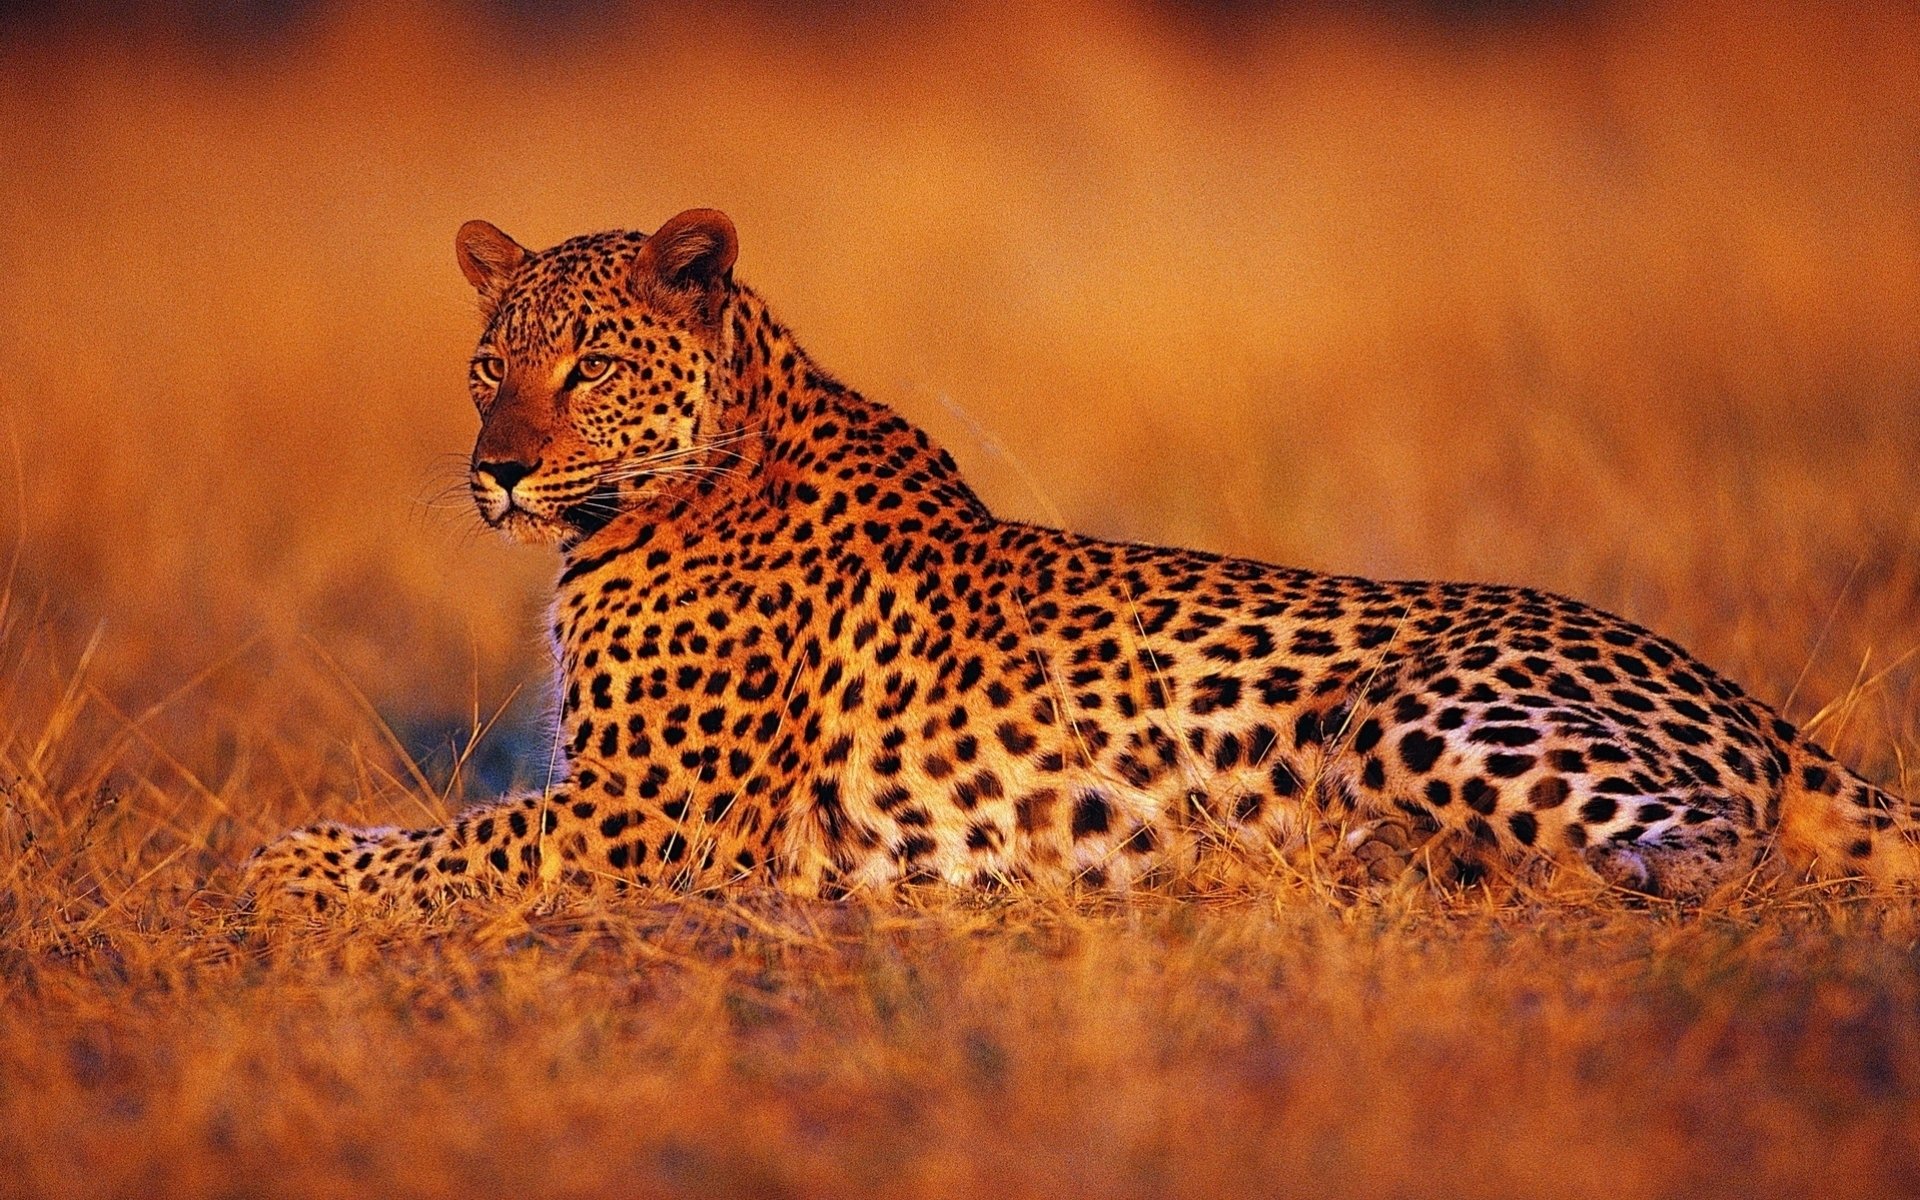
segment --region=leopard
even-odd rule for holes
[[[827,901],[925,884],[1132,894],[1223,856],[1267,880],[1315,863],[1348,863],[1357,879],[1467,888],[1497,872],[1545,871],[1605,890],[1696,905],[1770,872],[1898,886],[1920,877],[1920,825],[1910,802],[1846,768],[1786,719],[1661,635],[1580,601],[1518,585],[1383,581],[1081,534],[994,515],[926,431],[820,368],[755,290],[734,278],[739,235],[723,212],[692,208],[655,229],[586,234],[534,252],[484,220],[460,227],[455,253],[484,321],[467,377],[480,422],[468,479],[480,519],[512,540],[554,547],[560,560],[551,609],[556,769],[549,786],[470,807],[444,823],[409,829],[312,823],[255,851],[242,880],[249,904],[315,917],[370,908],[423,913],[462,896],[575,889],[672,893],[752,886]]]

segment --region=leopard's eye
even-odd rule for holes
[[[577,361],[575,369],[578,376],[582,381],[593,382],[605,377],[612,368],[614,362],[609,356],[594,354],[582,355]]]
[[[474,371],[480,380],[490,386],[498,386],[504,377],[505,363],[501,358],[494,356],[482,356],[474,359],[472,365]]]

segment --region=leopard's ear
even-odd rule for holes
[[[633,281],[640,288],[662,287],[677,293],[712,294],[728,283],[738,252],[738,237],[733,223],[724,213],[713,209],[690,209],[670,219],[644,242],[632,266]]]
[[[484,309],[489,316],[497,306],[511,278],[529,256],[528,251],[495,226],[483,220],[471,220],[462,225],[455,236],[456,255],[462,272],[479,294]]]

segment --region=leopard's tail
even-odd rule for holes
[[[1787,748],[1787,769],[1782,788],[1776,836],[1776,848],[1796,871],[1824,878],[1864,877],[1876,883],[1920,882],[1920,813],[1911,801],[1859,777],[1812,742],[1797,737]]]

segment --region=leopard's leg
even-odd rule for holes
[[[445,825],[411,830],[363,829],[328,822],[291,832],[257,852],[245,869],[244,890],[258,910],[327,915],[345,909],[382,908],[421,911],[458,896],[510,891],[551,884],[610,890],[659,887],[682,891],[726,884],[768,863],[768,828],[754,821],[717,819],[710,807],[677,801],[642,807],[592,796],[577,778],[546,792],[473,807]]]

